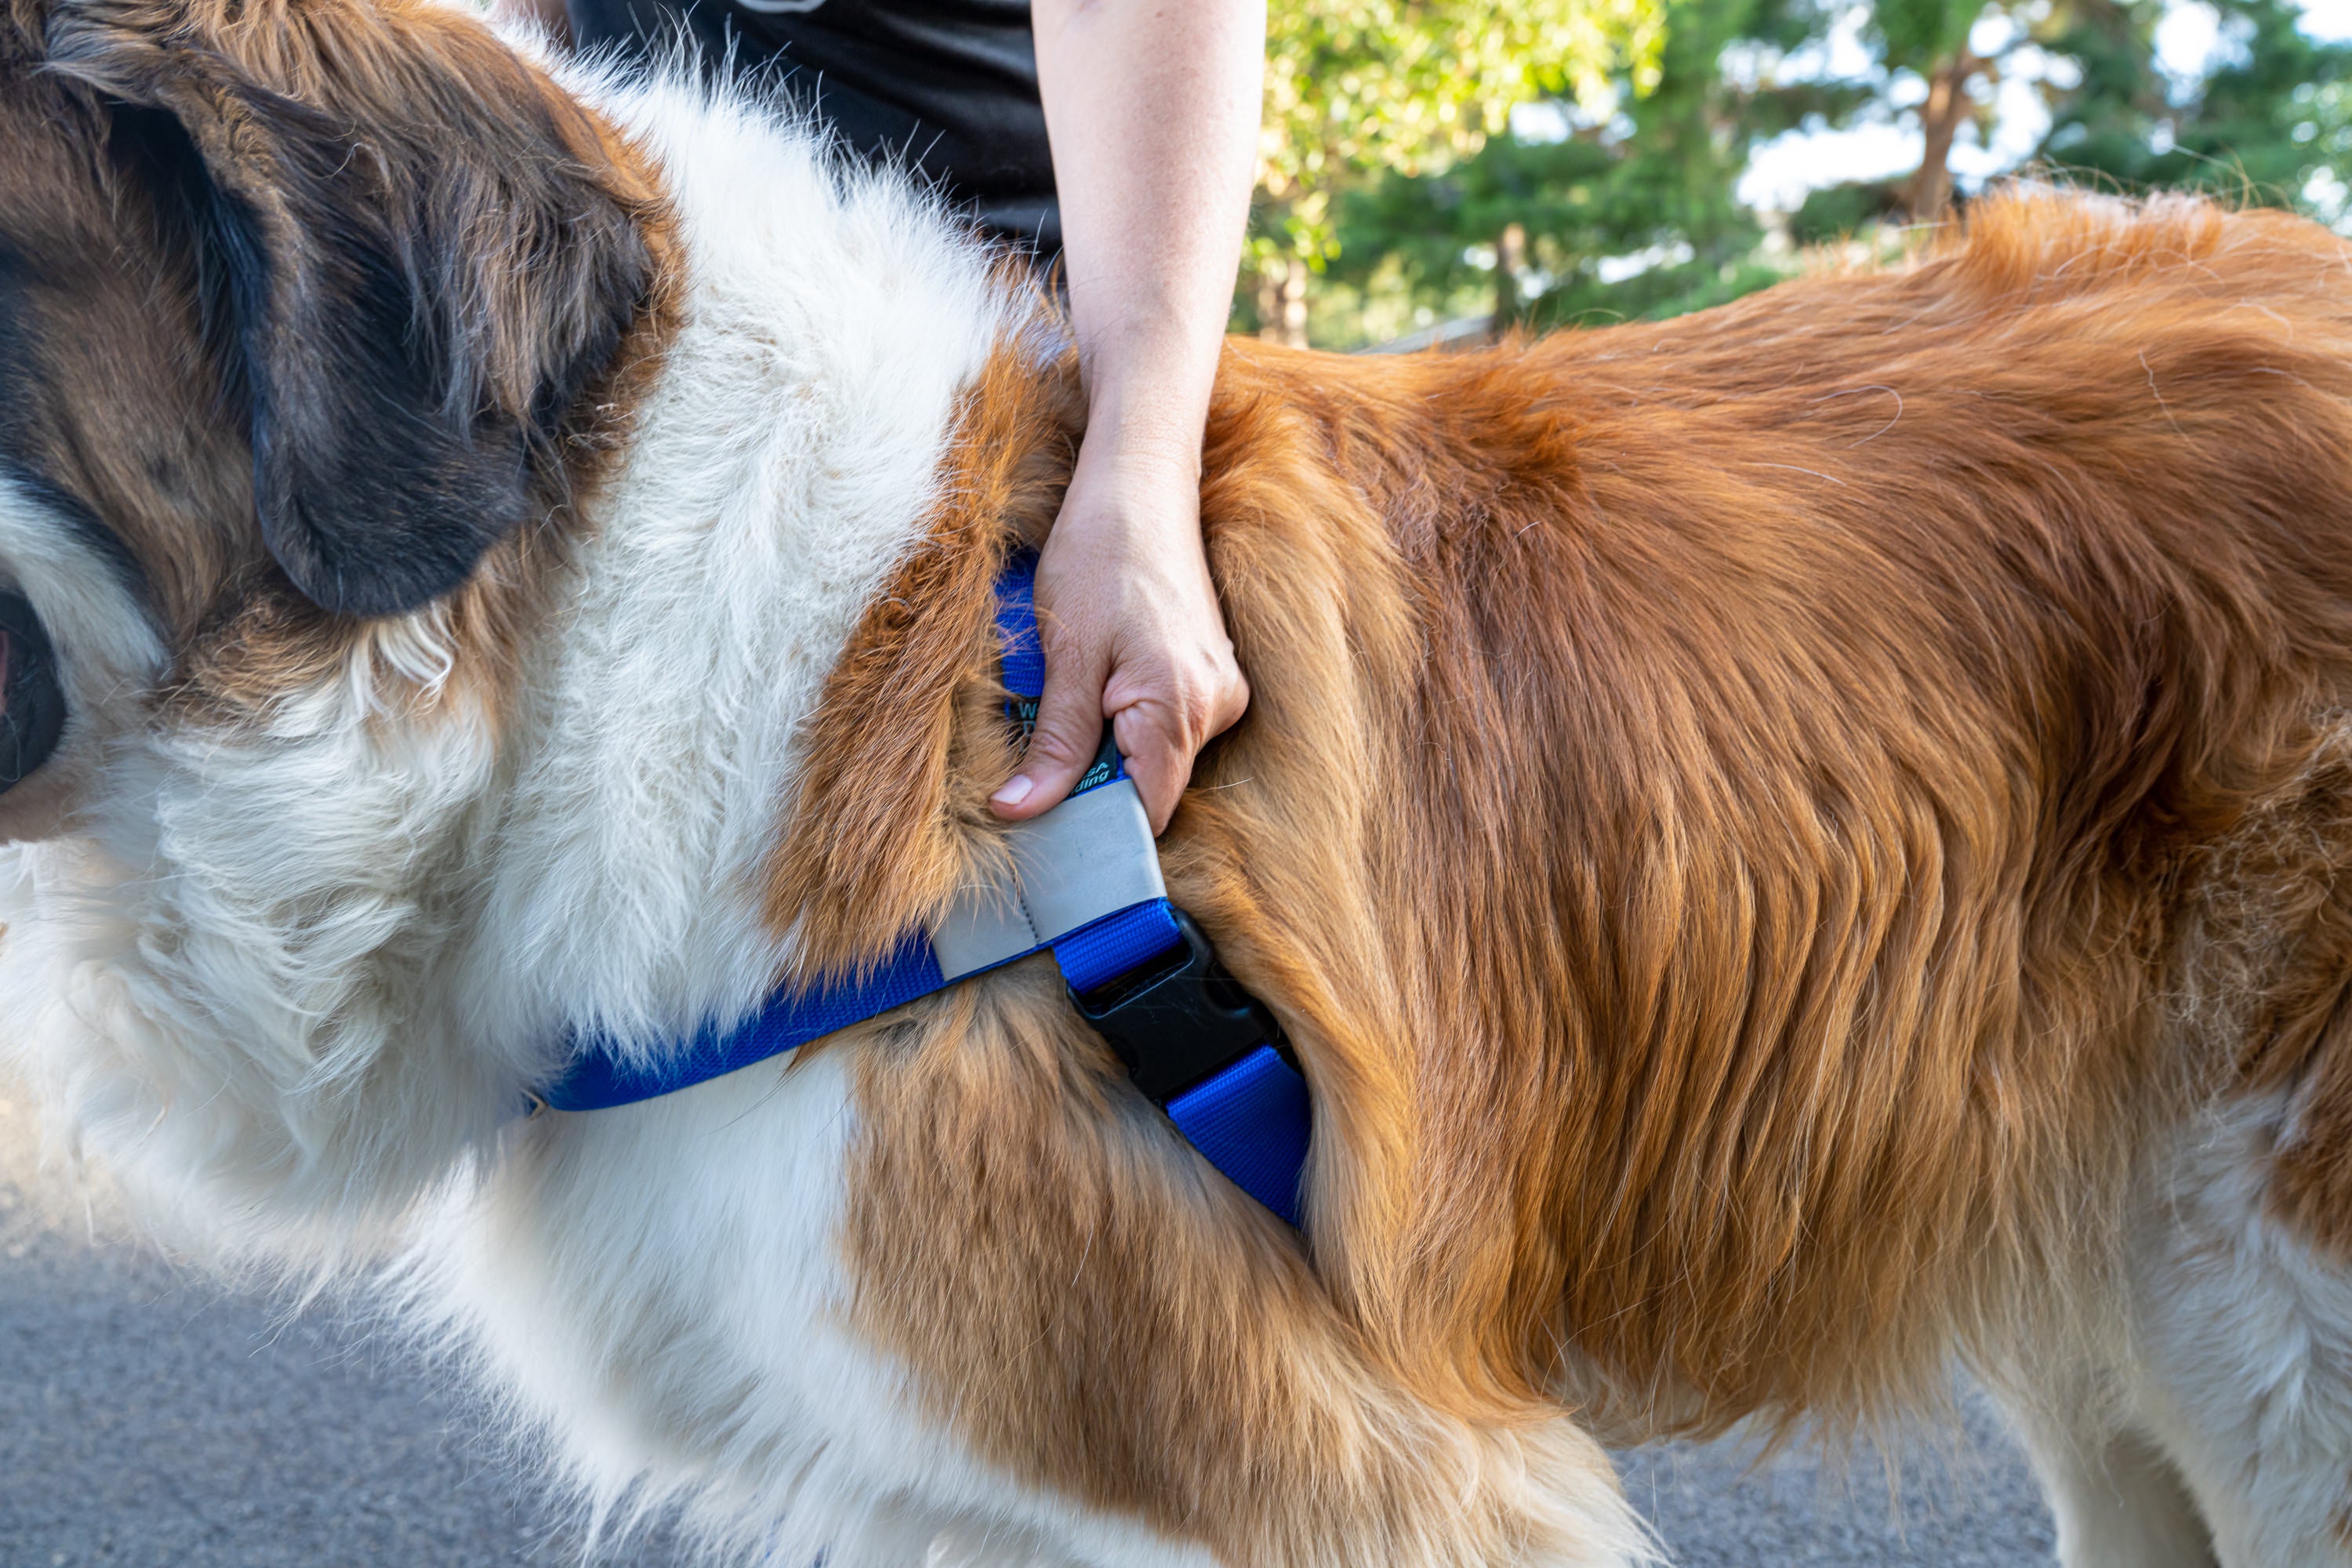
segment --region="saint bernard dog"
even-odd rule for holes
[[[416,0],[0,0],[0,1047],[62,1138],[125,1181],[161,1235],[305,1287],[363,1279],[470,1367],[604,1523],[668,1513],[711,1550],[779,1564],[1603,1565],[1650,1554],[1601,1444],[1812,1422],[1852,1430],[1937,1403],[1960,1363],[2003,1400],[2046,1485],[2073,1567],[2352,1562],[2352,245],[2289,216],[2026,192],[1991,199],[1913,265],[1799,281],[1708,313],[1446,356],[1349,360],[1233,343],[1206,437],[1202,495],[1210,553],[1256,705],[1205,757],[1163,845],[1170,886],[1288,1030],[1317,1107],[1299,1232],[1229,1186],[1133,1089],[1038,958],[767,1063],[623,1110],[515,1114],[591,1028],[645,1056],[797,980],[857,971],[1005,853],[984,798],[1011,765],[991,619],[1000,565],[1050,525],[1082,416],[1068,332],[1051,302],[901,179],[839,167],[811,132],[724,88],[603,75]]]

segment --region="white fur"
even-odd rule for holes
[[[747,891],[796,769],[795,741],[859,613],[915,535],[931,499],[957,393],[977,372],[1005,319],[978,256],[895,181],[839,179],[808,137],[673,83],[606,95],[603,106],[659,159],[681,218],[690,280],[684,327],[580,560],[577,587],[525,668],[522,765],[495,845],[482,990],[503,1009],[502,1028],[541,1028],[551,1016],[646,1040],[710,1015],[740,1013],[765,995],[779,961]]]
[[[68,719],[60,750],[74,749],[89,719],[149,689],[163,668],[164,649],[136,599],[111,563],[20,485],[0,470],[0,579],[30,599],[50,636],[67,702]]]
[[[675,85],[605,94],[607,107],[665,165],[683,223],[688,269],[684,327],[570,574],[572,588],[525,653],[524,700],[505,727],[458,701],[425,724],[376,711],[371,666],[446,673],[435,611],[383,627],[339,678],[283,703],[263,736],[154,725],[110,758],[88,836],[16,854],[19,923],[38,932],[6,948],[17,995],[58,995],[63,1010],[16,1036],[109,1159],[154,1166],[272,1251],[318,1218],[334,1234],[405,1205],[493,1133],[579,1027],[604,1026],[645,1046],[704,1018],[736,1016],[764,994],[783,958],[757,920],[749,883],[796,772],[795,738],[866,600],[914,538],[929,503],[957,391],[978,369],[1003,321],[979,255],[898,181],[838,178],[808,135]],[[127,639],[119,606],[82,605],[109,580],[94,559],[46,595],[75,700],[95,681],[152,683],[155,644]],[[5,530],[47,546],[58,536],[0,491],[0,542],[21,574],[37,574],[48,559]]]
[[[956,397],[1009,322],[978,254],[895,180],[840,177],[806,136],[675,83],[618,93],[591,79],[581,84],[659,160],[681,218],[691,278],[685,324],[580,563],[580,586],[526,668],[523,759],[486,861],[493,868],[473,990],[505,1030],[597,1026],[648,1047],[702,1018],[740,1015],[765,996],[779,961],[748,890],[794,773],[796,739],[856,620],[929,510]],[[420,1229],[410,1273],[423,1313],[474,1345],[600,1512],[682,1501],[691,1528],[716,1546],[824,1552],[828,1563],[908,1563],[959,1527],[1001,1561],[1193,1562],[1197,1557],[987,1473],[911,1407],[899,1373],[840,1327],[845,1279],[833,1246],[851,1115],[839,1048],[801,1069],[759,1068],[637,1107],[535,1122]]]
[[[2199,1500],[2223,1568],[2352,1563],[2352,1274],[2264,1212],[2270,1158],[2289,1112],[2275,1095],[2220,1106],[2188,1130],[2139,1229],[2133,1270],[2144,1369],[2137,1401],[2143,1419]]]
[[[398,1282],[411,1321],[478,1365],[603,1521],[676,1506],[702,1541],[785,1564],[1087,1563],[1199,1567],[1202,1554],[994,1472],[915,1405],[906,1370],[850,1333],[838,1246],[855,1036],[796,1068],[771,1064],[633,1108],[515,1122],[522,1089],[551,1073],[572,1030],[604,1029],[638,1048],[755,1005],[788,956],[761,927],[751,887],[800,765],[800,736],[857,616],[914,539],[930,503],[957,398],[1011,322],[981,255],[899,180],[838,174],[809,132],[678,82],[635,88],[571,67],[566,79],[651,153],[675,201],[687,272],[682,329],[524,660],[520,707],[499,720],[451,700],[427,723],[380,710],[375,667],[436,682],[454,673],[440,616],[430,611],[381,627],[339,676],[285,702],[263,734],[139,725],[106,757],[84,832],[0,857],[0,1049],[173,1234],[214,1250],[326,1272],[403,1244]],[[2281,1107],[2244,1105],[2201,1127],[2152,1178],[2115,1321],[2077,1335],[2095,1358],[2016,1399],[2074,1568],[2199,1563],[2210,1529],[2231,1568],[2339,1562],[2352,1428],[2352,1280],[2262,1215],[2262,1169]],[[163,650],[110,567],[29,496],[0,480],[0,574],[23,585],[54,631],[75,713],[111,712],[152,690]],[[1561,1528],[1608,1516],[1606,1500],[1528,1497]]]
[[[2284,1096],[2229,1099],[2206,1109],[2149,1159],[2127,1235],[2126,1283],[2108,1305],[2105,1325],[2063,1350],[2044,1346],[2032,1373],[2003,1378],[2008,1403],[2051,1500],[2065,1568],[2316,1568],[2352,1562],[2352,1272],[2264,1212],[2272,1154],[2291,1111]]]
[[[528,1422],[542,1428],[599,1513],[686,1501],[689,1526],[712,1546],[773,1549],[780,1542],[845,1566],[918,1563],[935,1541],[961,1532],[987,1552],[971,1561],[1201,1564],[1206,1559],[1014,1485],[978,1466],[950,1436],[912,1414],[900,1373],[844,1331],[845,1281],[833,1249],[851,1120],[844,1046],[798,1065],[755,1068],[635,1108],[534,1122],[488,1178],[453,1197],[412,1262],[414,1292],[427,1319],[477,1348]]]
[[[679,83],[627,89],[584,70],[571,79],[652,153],[676,203],[687,268],[683,326],[568,572],[570,590],[524,653],[523,702],[503,725],[456,700],[425,724],[378,710],[371,664],[438,679],[450,661],[432,611],[382,627],[344,674],[283,704],[264,734],[138,727],[107,763],[88,832],[0,861],[5,1049],[171,1236],[214,1252],[331,1271],[404,1234],[406,1301],[419,1322],[467,1345],[601,1514],[675,1502],[711,1543],[850,1565],[924,1559],[1198,1563],[1198,1554],[991,1474],[908,1401],[903,1373],[842,1328],[844,1274],[834,1247],[850,1112],[839,1053],[792,1073],[760,1069],[635,1108],[515,1124],[523,1088],[551,1072],[572,1029],[604,1028],[638,1047],[759,1002],[786,956],[761,929],[750,883],[796,775],[798,736],[857,616],[928,514],[958,397],[1010,321],[982,255],[901,179],[840,174],[807,131]],[[161,654],[135,607],[57,520],[0,488],[0,552],[57,629],[74,700],[109,683],[151,689]]]

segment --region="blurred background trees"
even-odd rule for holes
[[[1729,299],[1828,258],[1895,250],[1993,179],[2028,174],[2131,192],[2181,186],[2294,209],[2352,230],[2352,0],[1272,0],[1265,157],[1235,325],[1291,342],[1341,347],[1486,334],[1495,324],[1668,315]]]

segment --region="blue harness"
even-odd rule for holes
[[[1294,1227],[1312,1116],[1307,1090],[1272,1015],[1226,973],[1196,925],[1165,898],[1150,825],[1108,733],[1101,752],[1068,801],[1006,832],[1013,868],[995,885],[968,890],[932,929],[907,932],[887,959],[863,980],[777,992],[757,1013],[728,1031],[709,1026],[645,1063],[598,1037],[581,1039],[564,1078],[537,1097],[551,1110],[583,1112],[648,1100],[731,1073],[1034,953],[1051,949],[1078,1010],[1115,1049],[1139,1088],[1218,1171]],[[997,618],[1011,717],[1033,728],[1045,673],[1034,603],[1034,556],[1012,561],[997,584]]]

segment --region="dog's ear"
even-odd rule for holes
[[[249,415],[258,519],[268,550],[302,593],[330,611],[374,616],[411,610],[462,583],[486,549],[540,504],[566,411],[607,367],[652,286],[651,194],[575,105],[472,19],[430,6],[361,0],[58,0],[45,29],[47,65],[128,107],[122,117],[179,136],[199,258],[216,285],[230,383]]]

